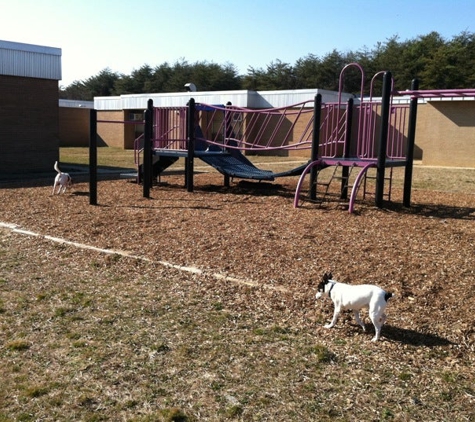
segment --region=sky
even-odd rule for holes
[[[340,52],[370,49],[396,35],[401,42],[437,31],[446,41],[465,31],[475,32],[475,0],[238,0],[0,0],[0,40],[60,48],[62,52],[62,79],[59,85],[66,87],[75,81],[81,81],[98,74],[104,69],[128,75],[145,65],[155,67],[165,63],[172,65],[185,59],[188,63],[205,62],[222,65],[233,64],[240,75],[246,75],[249,68],[264,69],[276,60],[293,65],[299,59],[312,55],[323,57],[335,49]]]

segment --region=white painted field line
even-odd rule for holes
[[[111,255],[117,255],[125,257],[159,264],[163,266],[181,271],[199,275],[204,275],[208,273],[194,266],[183,266],[164,261],[155,261],[146,257],[133,254],[127,251],[110,249],[99,248],[94,246],[68,240],[38,233],[26,230],[15,224],[3,222],[0,221],[0,228],[5,228],[10,230],[11,232],[32,237],[39,237],[56,243],[70,245],[82,249],[89,250]],[[222,280],[252,287],[259,287],[260,284],[251,280],[247,280],[229,276],[217,272],[209,274],[217,280]],[[275,286],[262,285],[262,287],[283,292],[288,290],[284,288]]]

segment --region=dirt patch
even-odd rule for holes
[[[41,236],[1,228],[0,265],[2,379],[10,381],[0,392],[0,418],[30,420],[91,419],[180,420],[385,420],[474,420],[474,392],[475,318],[471,308],[474,301],[475,199],[473,193],[414,190],[411,209],[400,206],[402,191],[395,187],[392,204],[378,210],[370,200],[357,202],[356,213],[349,215],[338,201],[292,207],[295,177],[272,184],[239,183],[225,189],[221,176],[213,173],[195,175],[195,193],[185,191],[182,176],[168,176],[163,184],[153,188],[150,200],[142,197],[141,187],[125,179],[99,182],[97,206],[89,206],[88,184],[78,183],[63,196],[51,196],[51,186],[1,188],[1,221]],[[330,270],[339,281],[354,283],[374,283],[394,293],[380,343],[373,345],[371,325],[365,335],[346,313],[332,331],[321,328],[332,316],[331,302],[314,303],[315,287],[324,272]]]

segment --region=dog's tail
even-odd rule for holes
[[[384,297],[386,302],[390,299],[394,297],[393,293],[387,292],[386,292]]]
[[[55,171],[59,173],[60,173],[59,164],[58,166],[58,161],[55,161],[54,168]]]

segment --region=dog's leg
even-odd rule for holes
[[[381,315],[374,314],[370,314],[370,318],[374,326],[375,330],[375,335],[372,340],[374,342],[378,341],[380,339],[380,335],[381,331],[382,323],[381,324],[382,319]]]
[[[373,337],[371,341],[374,342],[378,341],[380,338],[380,333],[381,329],[382,328],[374,326],[376,327],[375,328],[376,333],[374,337]]]
[[[335,307],[332,321],[328,324],[325,325],[324,328],[331,328],[335,326],[338,319],[338,317],[340,313],[340,309],[336,307]]]
[[[363,331],[366,331],[366,327],[364,323],[362,321],[360,317],[359,311],[358,310],[354,310],[356,311],[353,311],[356,322],[362,327]]]

